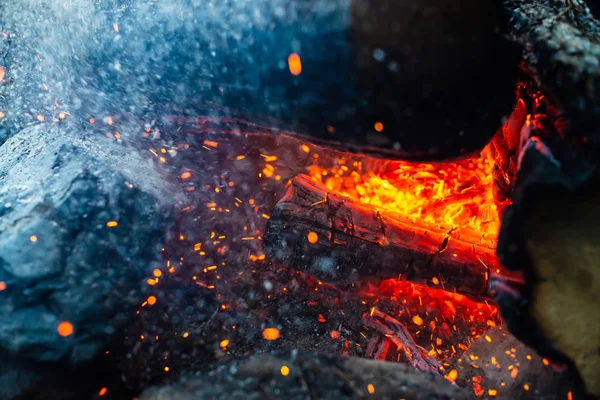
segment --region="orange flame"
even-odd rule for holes
[[[499,208],[493,196],[493,175],[494,161],[487,146],[481,154],[464,160],[440,163],[420,163],[401,161],[360,161],[349,163],[343,158],[337,159],[339,165],[326,170],[318,166],[310,167],[309,173],[316,182],[323,184],[332,192],[340,193],[358,201],[389,211],[401,214],[426,227],[430,226],[445,230],[458,229],[471,231],[482,239],[491,247],[495,246],[499,225]]]

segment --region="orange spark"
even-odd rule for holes
[[[451,382],[454,382],[458,377],[458,372],[454,369],[452,369],[448,374],[444,376],[444,378]]]
[[[149,305],[153,305],[156,304],[157,300],[158,299],[154,296],[149,296],[147,300],[147,301]]]
[[[288,60],[288,64],[290,72],[292,75],[297,76],[301,74],[302,70],[302,65],[300,56],[296,53],[293,53],[289,55]]]
[[[107,393],[108,389],[107,387],[102,387],[99,392],[99,396],[103,396]]]
[[[60,336],[65,337],[69,336],[73,333],[74,329],[73,325],[70,322],[66,321],[61,321],[57,327],[57,331]]]
[[[382,132],[384,129],[384,124],[378,121],[374,123],[374,129],[378,132]]]
[[[310,244],[316,244],[317,243],[319,238],[317,233],[312,231],[308,233],[307,238]]]
[[[280,368],[280,372],[282,376],[288,376],[290,372],[290,368],[288,366],[284,365]]]
[[[213,147],[214,148],[218,147],[218,142],[214,141],[206,140],[204,140],[203,144],[207,146]]]
[[[375,390],[374,385],[372,384],[368,384],[367,389],[369,394],[374,394]]]
[[[5,282],[4,281],[0,281],[0,291],[4,291],[5,290],[7,286]]]
[[[275,328],[267,328],[263,330],[263,338],[267,340],[272,341],[279,339],[280,335],[279,329]]]
[[[118,222],[116,221],[108,221],[106,224],[106,226],[112,228],[112,227],[116,227],[118,226]]]

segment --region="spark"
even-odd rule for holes
[[[70,322],[66,321],[61,321],[57,327],[57,331],[59,335],[63,337],[67,337],[73,334],[74,328],[72,324]]]
[[[452,369],[448,374],[444,376],[444,378],[451,382],[455,382],[458,377],[458,372],[454,369]]]
[[[302,64],[300,56],[296,53],[291,53],[288,58],[288,64],[290,72],[292,75],[297,76],[301,74],[302,70]]]
[[[275,328],[265,328],[263,331],[263,338],[269,341],[273,341],[279,339],[280,335],[279,329]]]
[[[118,222],[113,220],[114,221],[108,221],[106,224],[106,226],[112,228],[112,227],[116,227],[118,226]]]
[[[280,368],[280,372],[282,376],[288,376],[290,372],[290,368],[288,366],[284,365]]]
[[[31,235],[29,239],[32,242],[37,242],[38,239],[37,236],[33,235]]]

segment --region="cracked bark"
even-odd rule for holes
[[[336,283],[348,283],[370,278],[399,278],[483,299],[488,299],[487,284],[490,268],[499,268],[494,256],[494,250],[484,245],[481,236],[464,229],[449,229],[441,227],[429,227],[412,221],[400,215],[382,211],[337,194],[330,193],[306,176],[300,175],[292,180],[284,196],[273,209],[264,238],[264,247],[269,256],[289,267],[308,272],[323,280]],[[308,236],[313,231],[318,238],[315,244],[309,242]]]

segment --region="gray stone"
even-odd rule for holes
[[[150,160],[143,159],[136,150],[101,137],[85,135],[66,125],[43,125],[26,129],[8,140],[0,149],[0,280],[4,289],[0,293],[0,351],[21,359],[37,362],[59,362],[64,366],[74,367],[94,358],[110,343],[113,337],[135,314],[135,310],[143,301],[144,281],[161,258],[161,249],[172,220],[178,199],[177,193],[167,184]],[[57,328],[63,320],[73,324],[73,333],[65,337],[59,335]],[[108,227],[108,221],[115,221],[118,226]]]

